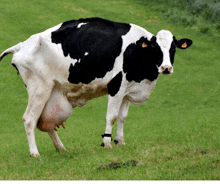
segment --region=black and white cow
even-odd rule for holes
[[[40,156],[35,141],[35,128],[48,132],[57,150],[65,150],[65,148],[57,135],[56,128],[63,124],[71,115],[73,108],[84,106],[88,100],[108,94],[108,104],[106,120],[106,129],[103,138],[103,146],[107,147],[111,147],[111,140],[112,128],[117,118],[118,124],[115,143],[120,144],[124,144],[123,137],[123,125],[128,113],[129,103],[138,104],[142,104],[149,98],[150,94],[154,88],[159,74],[169,74],[173,73],[174,56],[177,48],[184,49],[188,48],[193,42],[188,39],[177,40],[169,31],[163,30],[159,31],[156,36],[136,25],[132,24],[114,22],[99,18],[87,18],[85,19],[73,20],[62,23],[41,33],[35,34],[25,41],[18,44],[6,50],[1,54],[0,59],[10,53],[13,53],[12,64],[19,72],[27,88],[29,98],[28,105],[23,117],[25,127],[29,144],[30,152],[31,156]]]

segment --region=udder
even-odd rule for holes
[[[56,129],[56,127],[62,124],[69,118],[72,113],[72,106],[71,104],[66,97],[66,96],[63,95],[61,91],[55,89],[51,94],[51,95],[46,105],[45,106],[43,111],[39,119],[37,126],[38,129],[45,132],[49,132],[55,129]]]

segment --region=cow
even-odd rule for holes
[[[104,95],[108,95],[108,101],[105,132],[102,136],[103,139],[102,146],[107,147],[111,147],[112,135],[112,128],[116,120],[118,121],[116,137],[114,142],[119,145],[124,144],[123,126],[127,115],[130,102],[137,105],[142,104],[148,99],[156,84],[159,74],[169,75],[173,73],[174,56],[177,48],[186,49],[192,44],[192,40],[188,39],[183,39],[177,40],[169,30],[161,30],[155,36],[143,28],[134,24],[121,23],[95,17],[96,18],[85,18],[67,21],[38,34],[33,35],[25,41],[11,47],[4,51],[0,56],[0,60],[4,58],[8,53],[13,53],[12,63],[22,78],[28,93],[28,104],[23,119],[29,145],[30,155],[36,157],[40,155],[36,145],[35,136],[35,128],[48,133],[56,149],[63,152],[65,148],[58,136],[56,128],[61,125],[65,128],[64,122],[69,118],[74,108],[84,106],[87,101]]]

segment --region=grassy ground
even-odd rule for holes
[[[149,100],[144,105],[138,106],[131,105],[125,127],[125,146],[117,146],[113,145],[113,149],[105,149],[100,146],[102,141],[101,136],[105,129],[105,119],[107,103],[107,96],[90,101],[85,107],[74,109],[73,113],[66,123],[66,130],[60,129],[58,131],[61,139],[68,151],[60,153],[55,151],[53,144],[47,134],[36,130],[36,140],[41,157],[36,159],[29,157],[28,145],[23,123],[21,119],[27,104],[27,94],[24,84],[10,63],[12,56],[6,57],[0,64],[0,180],[108,180],[171,180],[175,179],[182,180],[220,180],[220,132],[219,123],[220,91],[219,36],[213,36],[202,34],[199,30],[173,25],[165,20],[160,13],[151,11],[151,7],[141,5],[136,0],[122,0],[118,1],[102,0],[83,1],[77,0],[54,1],[50,0],[34,0],[30,1],[24,0],[0,0],[0,18],[1,22],[0,33],[0,47],[1,51],[26,39],[33,34],[44,30],[66,20],[97,16],[121,22],[134,23],[143,27],[155,34],[162,29],[168,29],[179,39],[184,37],[192,39],[195,43],[187,50],[178,50],[175,61],[174,73],[170,76],[160,76],[157,84]],[[138,161],[137,166],[125,165],[120,168],[109,167],[109,162],[126,163],[130,160]],[[116,124],[113,130],[113,139],[115,136]]]

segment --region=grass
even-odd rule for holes
[[[66,123],[66,129],[59,128],[58,132],[61,139],[68,151],[64,152],[56,152],[49,136],[45,133],[36,130],[36,139],[41,158],[36,158],[29,157],[29,153],[27,140],[22,119],[23,114],[26,108],[28,98],[26,90],[21,78],[16,75],[16,71],[10,64],[11,56],[7,56],[0,64],[0,176],[0,180],[220,180],[220,162],[220,132],[219,123],[220,117],[219,110],[220,105],[219,42],[219,36],[203,34],[197,29],[181,26],[176,26],[164,19],[163,14],[153,11],[151,7],[145,6],[133,0],[112,1],[108,0],[84,1],[75,1],[67,0],[63,1],[37,0],[30,1],[24,0],[17,1],[13,0],[9,1],[1,0],[0,6],[1,10],[0,48],[1,52],[9,47],[27,39],[31,35],[42,31],[66,20],[75,19],[83,17],[101,17],[122,22],[134,23],[143,27],[155,34],[162,29],[169,29],[179,39],[184,37],[192,39],[195,43],[187,50],[178,50],[175,58],[174,73],[170,76],[160,76],[156,86],[149,100],[144,104],[139,106],[131,105],[124,130],[126,146],[115,146],[111,149],[105,149],[100,146],[102,141],[101,135],[105,129],[105,118],[107,106],[107,96],[89,101],[85,107],[74,109],[72,115]],[[133,159],[139,163],[134,167],[127,165],[120,168],[109,167],[108,169],[97,169],[112,162],[125,163]],[[116,124],[113,129],[113,138],[115,138]]]
[[[174,0],[176,1],[168,0],[166,2],[166,6],[164,6],[164,1],[162,0],[157,0],[153,1],[147,0],[137,0],[140,2],[144,5],[146,6],[150,6],[153,10],[158,12],[163,13],[164,17],[174,24],[183,26],[188,27],[188,26],[200,31],[201,33],[218,36],[219,35],[220,27],[220,2],[217,0]]]

